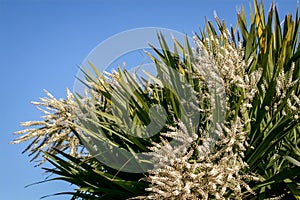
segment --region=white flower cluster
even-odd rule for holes
[[[220,90],[221,88],[225,89],[227,95],[232,95],[233,86],[242,90],[241,94],[243,99],[243,106],[251,107],[250,103],[258,90],[257,88],[257,84],[260,79],[263,70],[260,69],[249,74],[245,72],[247,67],[252,61],[252,57],[245,61],[244,56],[244,50],[241,44],[236,48],[232,41],[229,40],[230,37],[228,32],[224,31],[222,35],[224,39],[222,39],[222,46],[220,43],[219,38],[213,38],[215,37],[206,38],[203,42],[196,37],[194,37],[195,41],[198,51],[194,51],[194,55],[196,59],[196,67],[194,68],[198,70],[198,74],[204,76],[206,80],[208,85],[212,82],[216,85],[215,87]],[[204,41],[209,47],[205,49]]]
[[[300,111],[300,101],[299,97],[295,94],[295,90],[291,90],[299,80],[299,78],[293,80],[293,76],[295,65],[295,63],[292,63],[290,68],[286,73],[283,68],[276,77],[275,84],[276,96],[274,96],[272,101],[270,105],[265,106],[265,109],[268,110],[272,109],[274,112],[281,111],[284,116],[288,114],[294,115],[293,116],[296,121],[297,120],[299,119]],[[265,93],[265,88],[270,86],[268,84],[264,79],[264,83],[261,85],[262,95],[266,94]],[[283,105],[288,105],[283,107],[282,108]]]
[[[245,149],[244,144],[245,137],[244,132],[240,130],[242,126],[238,120],[229,128],[224,128],[225,135],[216,143],[217,152],[209,154],[205,156],[198,156],[197,149],[201,140],[196,134],[192,134],[186,133],[187,129],[183,123],[179,122],[178,128],[161,135],[172,138],[171,142],[161,138],[162,143],[154,143],[154,147],[149,148],[153,151],[149,154],[153,156],[154,169],[149,171],[149,175],[146,180],[151,183],[150,187],[145,190],[149,192],[149,196],[140,196],[134,199],[189,199],[193,200],[204,199],[242,199],[245,191],[253,193],[250,187],[246,184],[245,180],[257,180],[259,179],[252,175],[243,174],[242,170],[246,168],[247,164],[242,159],[242,153]]]
[[[250,121],[245,113],[251,108],[251,103],[257,91],[257,83],[261,76],[261,71],[256,71],[248,75],[245,71],[248,64],[243,59],[243,50],[240,46],[237,48],[229,42],[221,45],[217,39],[213,38],[207,39],[210,48],[205,48],[205,46],[198,38],[195,39],[198,49],[194,54],[196,61],[194,65],[200,80],[204,78],[208,88],[214,88],[215,93],[212,96],[212,90],[208,90],[204,96],[209,96],[213,106],[219,97],[219,99],[224,97],[224,92],[228,93],[227,98],[236,95],[241,99],[241,105],[237,110],[231,111],[230,105],[221,103],[218,109],[227,113],[230,119],[224,122],[220,121],[215,123],[214,134],[219,138],[210,138],[209,130],[200,126],[200,130],[195,133],[191,133],[187,131],[186,124],[179,122],[177,128],[161,135],[171,138],[171,140],[161,139],[161,143],[154,143],[150,153],[153,157],[154,169],[149,171],[149,175],[146,180],[150,183],[150,187],[145,190],[149,192],[148,196],[141,196],[136,198],[143,199],[233,199],[241,199],[250,194],[255,194],[246,183],[248,181],[259,181],[258,178],[251,174],[245,174],[247,164],[243,160],[244,153],[248,145],[246,141],[248,131],[247,130]],[[207,112],[210,113],[209,120],[214,118],[212,112]],[[232,94],[234,89],[239,94]]]
[[[79,141],[77,137],[73,134],[72,129],[72,123],[75,117],[72,111],[74,102],[73,99],[73,94],[67,89],[67,96],[66,100],[62,99],[57,100],[55,97],[45,90],[45,92],[48,97],[40,98],[40,102],[32,102],[32,104],[36,105],[39,110],[45,114],[40,121],[32,121],[22,122],[20,126],[28,127],[32,127],[14,133],[17,134],[24,134],[11,143],[16,144],[22,142],[33,139],[33,142],[23,151],[29,151],[35,155],[32,160],[36,159],[42,151],[46,151],[52,153],[56,152],[53,148],[60,150],[65,150],[69,149],[70,155],[77,156],[80,152],[78,151]],[[47,159],[44,157],[40,164],[44,162]]]

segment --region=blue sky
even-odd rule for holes
[[[163,1],[155,0],[149,1],[77,0],[0,0],[0,39],[1,93],[0,104],[2,113],[0,123],[0,150],[1,154],[0,177],[0,199],[19,200],[34,200],[51,193],[67,191],[73,189],[68,184],[60,182],[52,182],[23,188],[27,185],[42,180],[46,177],[41,168],[34,168],[34,163],[29,162],[30,158],[25,154],[20,154],[27,144],[9,145],[8,142],[14,139],[13,132],[20,130],[19,121],[38,120],[41,115],[29,102],[44,96],[43,89],[47,89],[58,98],[65,96],[66,88],[72,88],[79,65],[93,48],[110,36],[129,29],[145,27],[163,27],[186,33],[190,36],[202,28],[205,21],[205,15],[209,19],[213,19],[213,11],[215,10],[220,18],[226,21],[228,25],[236,23],[236,10],[243,5],[248,8],[249,0],[209,0]],[[297,0],[275,0],[281,14],[294,13]],[[49,198],[50,199],[69,199],[69,195]],[[265,1],[265,6],[269,7],[271,1]]]

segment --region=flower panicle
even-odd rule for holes
[[[73,112],[74,102],[73,95],[68,89],[66,99],[56,99],[51,93],[46,90],[44,90],[47,97],[40,98],[38,102],[31,102],[44,114],[41,121],[29,121],[20,123],[21,126],[26,127],[30,127],[25,129],[15,132],[16,135],[22,135],[11,142],[12,144],[16,144],[30,140],[34,140],[26,149],[30,154],[34,154],[33,160],[37,158],[42,151],[46,151],[51,153],[55,153],[54,149],[63,150],[70,149],[70,155],[76,156],[80,156],[80,151],[78,151],[79,146],[79,142],[78,138],[74,135],[73,130],[73,123],[75,116]],[[40,164],[44,163],[46,160],[46,156],[38,163]]]

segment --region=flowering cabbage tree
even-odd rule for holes
[[[244,11],[238,13],[238,28],[229,28],[215,16],[216,30],[211,22],[207,22],[203,32],[194,36],[195,48],[191,48],[189,43],[181,44],[174,38],[174,47],[171,51],[162,35],[158,36],[162,49],[153,48],[153,53],[147,53],[156,67],[157,74],[139,78],[125,70],[119,69],[110,73],[101,74],[91,62],[91,71],[84,71],[86,80],[82,80],[89,90],[86,96],[77,95],[67,91],[67,98],[58,100],[46,91],[47,96],[34,103],[44,113],[43,120],[27,122],[20,124],[29,128],[15,134],[23,134],[12,143],[18,143],[29,140],[33,141],[25,150],[33,156],[33,161],[43,156],[39,163],[50,162],[54,168],[43,168],[48,172],[58,175],[51,180],[64,180],[77,186],[76,191],[61,193],[72,195],[72,199],[262,199],[300,199],[300,124],[300,87],[299,83],[300,69],[299,22],[298,9],[294,20],[291,15],[287,15],[281,25],[276,7],[272,4],[266,18],[262,2],[259,6],[254,0],[254,9],[250,16],[250,24],[247,24]],[[112,147],[128,151],[135,162],[125,162],[123,167],[138,170],[150,163],[152,167],[141,173],[130,173],[107,164],[106,152],[115,153],[114,159],[123,160],[127,155],[115,152],[114,148],[102,148],[97,144],[104,141]],[[133,132],[142,136],[144,126],[150,124],[155,119],[160,133],[149,137],[136,137],[129,133]],[[128,115],[138,126],[129,126]],[[178,99],[177,90],[183,91],[184,98]],[[150,109],[154,105],[159,105],[164,111]],[[151,118],[151,112],[156,112],[156,118]],[[146,159],[141,159],[136,155],[144,155]],[[200,113],[196,118],[194,113]],[[165,118],[158,118],[164,114]]]

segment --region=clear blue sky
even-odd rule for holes
[[[52,182],[23,188],[27,185],[42,180],[46,177],[41,168],[34,168],[34,163],[29,162],[30,158],[25,154],[20,154],[27,144],[15,145],[9,145],[8,142],[14,139],[13,132],[20,130],[19,121],[36,120],[42,115],[29,102],[43,96],[43,89],[47,89],[59,98],[65,96],[66,88],[72,88],[78,68],[77,67],[95,46],[110,36],[129,29],[145,27],[162,27],[184,32],[191,36],[193,32],[198,32],[199,28],[203,27],[205,16],[209,19],[213,19],[213,11],[216,10],[220,18],[225,20],[228,25],[236,23],[236,9],[244,5],[247,9],[249,0],[206,0],[164,1],[154,0],[144,1],[88,0],[0,0],[0,62],[2,78],[0,80],[1,93],[0,104],[2,112],[0,116],[0,150],[1,154],[0,177],[0,200],[35,200],[45,195],[57,192],[69,191],[71,188],[68,184],[60,182]],[[274,0],[279,8],[280,14],[291,13],[295,11],[296,0]],[[50,197],[49,199],[69,199],[69,196]],[[268,8],[271,1],[265,1]]]

